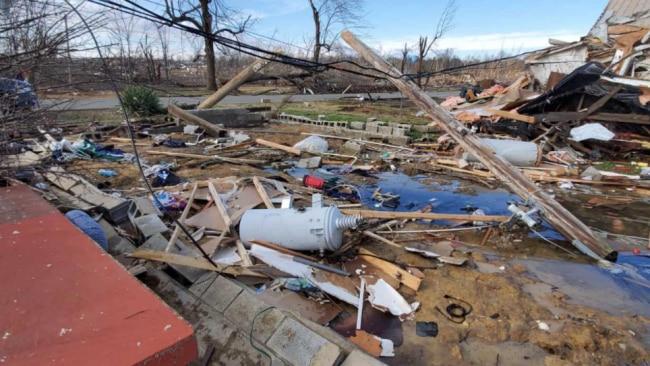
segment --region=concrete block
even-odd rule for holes
[[[408,130],[396,127],[394,129],[393,127],[392,134],[394,136],[405,136]]]
[[[412,125],[411,124],[407,124],[401,123],[397,125],[398,128],[405,129],[408,131],[410,131],[412,127]]]
[[[286,318],[271,337],[266,344],[275,353],[290,363],[296,365],[311,365],[328,366],[335,365],[341,356],[341,351],[339,347],[331,343],[302,324],[291,318]]]
[[[423,133],[431,132],[433,130],[430,126],[424,125],[413,125],[412,128],[413,129],[416,131]]]
[[[388,143],[393,145],[404,146],[410,143],[410,138],[407,136],[389,136],[388,135],[387,140]]]
[[[242,329],[251,329],[252,322],[255,317],[255,330],[252,336],[261,342],[265,342],[273,333],[277,326],[286,316],[277,309],[271,309],[258,316],[256,316],[269,307],[264,301],[258,298],[253,294],[247,291],[243,291],[237,297],[227,308],[224,315]]]
[[[165,232],[169,230],[166,224],[162,221],[158,215],[154,214],[150,214],[133,219],[134,223],[139,230],[144,236],[146,239],[156,234]]]
[[[377,121],[377,118],[373,117],[369,117],[368,119],[367,117],[367,122],[373,122]]]
[[[380,134],[385,135],[391,135],[393,130],[393,127],[387,126],[378,126],[378,130],[376,131]]]
[[[357,130],[364,130],[366,125],[365,122],[358,121],[354,121],[349,123],[349,127],[352,129]]]
[[[376,133],[378,132],[378,129],[379,125],[375,122],[368,122],[367,124],[366,122],[365,130],[369,132]]]
[[[352,141],[348,141],[343,145],[343,149],[357,153],[361,151],[363,148],[364,147],[360,144]]]
[[[321,165],[322,159],[319,155],[314,157],[301,159],[297,164],[298,168],[312,169],[319,168]]]
[[[393,127],[394,128],[399,126],[401,124],[397,122],[389,122],[386,124],[390,127]]]
[[[354,350],[347,356],[340,366],[356,366],[360,365],[369,366],[382,366],[386,364],[369,355],[359,350]]]
[[[226,309],[242,291],[243,289],[228,279],[213,273],[208,273],[198,280],[196,284],[190,287],[190,291],[195,295],[203,300],[207,304],[219,312],[223,313]]]
[[[326,119],[326,115],[319,114],[317,118],[318,121],[325,121]]]
[[[198,303],[192,310],[198,316],[198,321],[192,323],[195,331],[199,347],[199,354],[204,354],[205,350],[211,345],[215,346],[217,350],[213,356],[210,365],[230,365],[234,366],[245,365],[255,365],[268,364],[268,358],[253,348],[250,344],[248,333],[251,329],[239,329],[236,327],[221,314],[217,313],[204,303]],[[272,359],[272,364],[281,366],[286,364],[278,358],[273,356],[271,351],[259,342],[256,342],[256,346],[261,348],[271,355]]]

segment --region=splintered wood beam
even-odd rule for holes
[[[339,210],[345,215],[360,216],[364,218],[398,219],[411,219],[434,220],[448,220],[471,221],[500,222],[505,222],[509,220],[510,216],[484,215],[450,214],[441,213],[415,212],[402,212],[382,211],[368,210],[346,209]]]
[[[214,201],[214,203],[223,219],[226,229],[224,233],[230,232],[232,224],[232,220],[229,215],[225,206],[222,201],[216,188],[212,183],[213,182],[208,182],[209,191]]]
[[[267,209],[273,209],[275,208],[264,187],[260,181],[261,180],[257,177],[253,177],[253,182],[256,189],[260,197],[265,205]]]
[[[485,111],[490,114],[505,118],[511,119],[528,123],[534,124],[536,119],[532,116],[523,115],[521,114],[508,111],[493,109],[486,108]]]
[[[257,139],[254,141],[258,144],[277,149],[290,153],[294,155],[300,156],[302,152],[299,150],[292,147],[285,146],[280,144],[269,141],[262,139]]]
[[[198,125],[204,129],[209,136],[215,137],[219,137],[220,133],[224,130],[209,122],[204,119],[194,115],[172,104],[168,104],[168,113],[186,122],[192,123]]]
[[[189,213],[199,185],[195,183],[189,198],[183,211],[178,221],[181,225],[184,225],[184,222],[187,217]],[[169,252],[173,246],[175,242],[180,235],[181,229],[180,225],[176,226],[170,239],[165,249],[165,252]]]
[[[218,267],[216,267],[204,258],[194,257],[154,250],[142,248],[138,248],[133,252],[126,255],[129,257],[156,261],[202,269],[237,276],[247,276],[268,278],[268,276],[244,267],[236,266],[228,264],[216,263]]]
[[[268,60],[260,59],[256,59],[256,60],[231,79],[224,85],[198,105],[196,109],[206,109],[211,108],[218,103],[229,94],[240,86],[256,73],[264,68],[269,62]]]
[[[403,75],[395,68],[375,53],[366,45],[355,37],[351,32],[346,30],[340,36],[360,55],[375,68],[385,73],[387,78],[403,93],[407,95],[418,107],[426,113],[467,152],[475,157],[525,202],[538,205],[545,220],[580,250],[586,254],[590,250],[600,257],[613,261],[617,260],[617,253],[607,243],[596,237],[590,229],[560,204],[537,187],[516,168],[483,143],[479,137],[471,132],[438,104],[415,84]]]
[[[395,243],[372,232],[365,230],[367,231],[363,231],[363,234],[369,237],[379,241],[385,244],[398,248],[403,248],[399,244]]]

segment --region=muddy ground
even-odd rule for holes
[[[441,265],[434,260],[410,253],[367,239],[360,244],[386,259],[406,266],[420,268],[426,276],[418,293],[405,289],[399,289],[409,302],[418,301],[421,306],[414,319],[402,323],[403,344],[395,349],[396,357],[381,360],[392,365],[641,365],[650,363],[650,352],[648,289],[642,286],[614,279],[607,270],[598,268],[569,245],[553,238],[564,250],[559,249],[524,231],[509,233],[494,229],[484,246],[479,246],[486,231],[457,232],[453,238],[460,248],[452,255],[469,258],[465,266]],[[579,187],[569,192],[559,190],[555,185],[549,185],[564,204],[590,226],[620,235],[648,237],[648,192]],[[290,174],[262,169],[246,165],[216,164],[203,169],[197,166],[191,167],[198,160],[149,155],[146,150],[170,151],[203,154],[203,147],[176,149],[147,147],[150,141],[138,140],[140,153],[150,164],[174,161],[179,168],[174,173],[189,181],[231,176],[280,176],[293,183],[298,183]],[[76,161],[68,166],[68,170],[87,176],[94,183],[109,182],[111,188],[125,195],[145,194],[139,173],[134,164]],[[429,188],[428,195],[435,197],[442,191],[456,196],[458,206],[485,190],[474,183],[445,175],[419,172],[418,179]],[[261,138],[291,146],[305,137],[300,132],[309,131],[302,125],[271,125],[263,127],[276,133],[263,133],[245,130],[253,138]],[[454,323],[435,308],[444,310],[452,301],[444,296],[450,295],[471,305],[473,311],[460,323]],[[633,201],[626,206],[606,207],[590,205],[587,200],[602,195],[633,197]],[[439,331],[437,337],[418,337],[415,331],[416,321],[436,321]],[[270,149],[241,157],[252,159],[261,158],[280,161],[293,160],[290,156]],[[385,181],[364,177],[349,177],[352,184],[381,184]],[[118,171],[118,177],[104,178],[96,173],[100,168]],[[409,223],[403,229],[430,229],[438,226]],[[330,148],[341,153],[342,140],[329,139]],[[406,162],[394,162],[401,171],[412,172],[413,166]],[[378,155],[371,155],[357,164],[371,164],[378,161]],[[639,243],[635,244],[620,243],[620,249],[628,250]],[[125,151],[132,151],[128,145],[120,145]],[[577,280],[573,274],[582,274]],[[549,330],[540,329],[548,324]]]

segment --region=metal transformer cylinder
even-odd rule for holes
[[[337,250],[342,244],[344,229],[353,228],[357,226],[359,219],[353,216],[344,216],[336,206],[322,207],[315,202],[314,207],[282,209],[256,209],[246,211],[240,221],[239,230],[240,238],[246,246],[251,246],[249,240],[256,239],[267,241],[286,248],[299,251],[322,250]]]

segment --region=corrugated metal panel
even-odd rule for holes
[[[589,33],[592,34],[597,24],[601,22],[604,15],[609,13],[608,11],[612,10],[611,18],[626,17],[633,17],[641,15],[638,19],[627,24],[641,27],[650,28],[650,0],[610,0],[607,6],[592,28]]]

